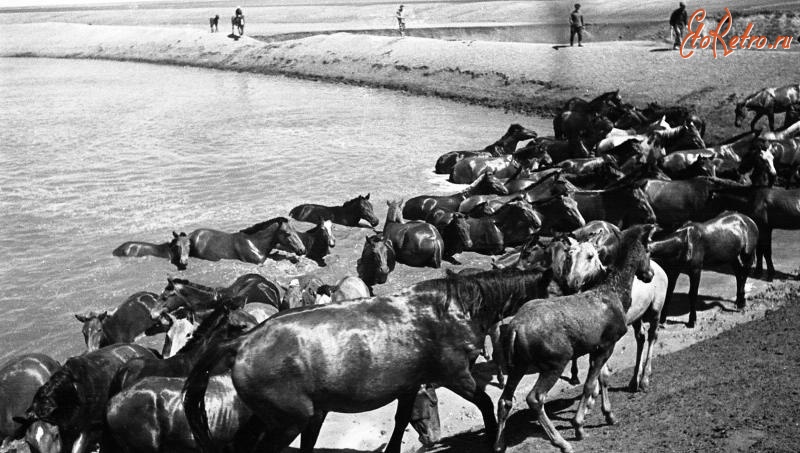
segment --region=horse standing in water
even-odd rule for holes
[[[397,261],[412,266],[429,266],[439,269],[443,257],[444,245],[441,235],[435,226],[423,221],[412,221],[404,223],[401,214],[402,199],[398,201],[387,201],[388,210],[383,232],[384,238],[392,244]]]
[[[312,451],[326,414],[330,411],[352,413],[374,410],[398,399],[395,428],[386,449],[386,453],[399,453],[403,434],[412,414],[414,401],[421,384],[436,384],[447,388],[480,408],[489,437],[494,438],[496,426],[491,399],[477,384],[470,371],[489,326],[526,300],[544,295],[550,277],[539,272],[491,271],[464,278],[455,276],[421,282],[397,295],[307,307],[276,316],[239,338],[224,342],[201,358],[186,382],[184,402],[187,417],[202,451],[209,451],[212,445],[205,417],[204,397],[211,368],[221,362],[232,365],[231,375],[239,396],[263,423],[266,431],[254,449],[265,452],[280,452],[301,433],[301,451],[308,453]]]
[[[327,266],[324,259],[330,252],[331,248],[335,247],[335,238],[333,235],[332,220],[322,220],[313,228],[304,232],[297,232],[306,250],[305,256],[314,261],[321,267]],[[275,248],[284,249],[280,244]]]
[[[0,441],[2,441],[2,450],[6,452],[7,441],[13,437],[18,437],[22,434],[20,430],[21,426],[13,419],[17,417],[23,417],[38,389],[47,382],[50,378],[60,367],[59,363],[47,355],[41,354],[27,354],[13,357],[0,367],[0,420]]]
[[[166,328],[159,322],[152,319],[150,315],[151,310],[158,304],[158,297],[155,293],[145,292],[139,292],[132,295],[111,314],[106,311],[100,313],[90,312],[83,314],[75,314],[76,319],[83,323],[82,331],[87,347],[87,352],[91,352],[106,346],[119,343],[133,343],[143,335],[150,336],[165,332]]]
[[[262,264],[276,245],[280,244],[287,250],[298,255],[304,255],[307,251],[296,231],[285,217],[277,217],[241,230],[235,233],[230,233],[209,229],[198,229],[192,232],[189,236],[191,247],[189,256],[212,261],[218,261],[222,259],[232,259],[257,264]]]
[[[587,408],[593,405],[599,382],[602,399],[602,410],[608,424],[615,423],[607,391],[608,376],[601,371],[614,349],[615,344],[627,332],[626,311],[631,307],[631,290],[634,278],[638,277],[644,282],[651,282],[653,275],[647,248],[654,226],[633,226],[622,233],[620,251],[605,282],[586,292],[554,298],[534,300],[524,304],[508,325],[501,337],[509,371],[507,383],[498,403],[498,427],[494,447],[495,451],[504,451],[506,446],[504,426],[510,414],[515,390],[525,374],[539,372],[538,380],[526,399],[532,410],[537,413],[539,422],[552,442],[564,452],[572,452],[572,448],[555,428],[543,408],[547,393],[558,380],[562,371],[570,360],[590,353],[590,366],[583,392],[573,423],[579,440],[585,436],[583,426]]]
[[[505,195],[510,194],[504,183],[500,180],[491,172],[485,172],[482,176],[461,192],[447,196],[423,195],[414,197],[408,200],[403,207],[402,215],[404,219],[411,220],[426,220],[429,215],[437,210],[441,210],[453,212],[458,211],[461,203],[473,196],[494,194]]]
[[[454,166],[460,161],[468,157],[498,157],[504,154],[512,154],[521,140],[537,138],[537,133],[518,124],[512,124],[507,131],[499,140],[480,151],[451,151],[440,156],[437,160],[435,166],[435,173],[440,174],[450,174]]]
[[[121,366],[131,359],[138,357],[155,357],[152,351],[141,346],[133,344],[113,345],[69,359],[65,363],[36,393],[24,419],[26,427],[36,421],[42,421],[58,427],[62,445],[62,451],[70,451],[74,453],[85,453],[91,450],[101,434],[100,427],[103,425],[111,380]]]
[[[767,116],[771,132],[775,130],[774,121],[774,114],[779,113],[786,112],[800,104],[800,84],[792,84],[776,88],[765,88],[746,97],[744,100],[737,102],[735,109],[735,119],[734,123],[736,127],[741,127],[743,121],[747,115],[746,109],[756,113],[751,123],[751,130],[754,130],[759,119],[763,116]]]
[[[448,212],[440,209],[431,214],[426,221],[437,228],[443,240],[443,259],[454,264],[461,264],[455,260],[454,255],[458,254],[472,247],[472,240],[469,233],[469,224],[465,214],[457,212]]]
[[[187,266],[188,262],[190,246],[189,238],[184,232],[179,233],[173,232],[173,238],[171,241],[159,244],[132,241],[123,243],[112,252],[112,256],[125,257],[131,257],[154,256],[169,259],[171,264],[175,265],[178,270],[185,270]]]
[[[701,273],[703,269],[716,266],[731,266],[736,279],[736,307],[742,309],[745,305],[745,285],[754,257],[759,234],[759,230],[755,222],[744,214],[725,212],[715,218],[703,223],[690,222],[674,232],[658,241],[651,242],[650,249],[653,259],[665,269],[668,277],[667,298],[665,304],[668,305],[672,297],[678,276],[685,272],[690,278],[689,300],[691,309],[687,327],[694,328],[696,321],[696,304]],[[666,322],[666,312],[661,312],[661,323]]]
[[[363,248],[361,257],[357,260],[357,270],[358,276],[370,289],[370,293],[373,294],[372,287],[376,284],[382,284],[386,282],[389,274],[394,270],[396,262],[394,247],[390,240],[385,240],[382,234],[377,234],[365,238],[365,243]]]

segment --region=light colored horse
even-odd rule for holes
[[[765,88],[746,97],[744,100],[737,102],[735,109],[735,126],[740,128],[742,122],[747,116],[746,110],[750,110],[756,113],[751,123],[751,130],[754,130],[759,119],[763,116],[767,116],[771,132],[775,130],[774,121],[774,114],[779,113],[786,112],[794,106],[800,105],[800,84],[791,84],[776,88]]]

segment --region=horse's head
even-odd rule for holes
[[[526,128],[517,123],[510,125],[510,126],[506,133],[501,140],[507,138],[519,141],[538,138],[538,134],[534,131]]]
[[[305,305],[303,295],[303,290],[298,279],[292,279],[289,284],[285,292],[281,307],[283,309],[287,309],[299,307]]]
[[[605,275],[605,268],[599,259],[599,255],[594,245],[589,242],[579,242],[571,236],[564,235],[553,239],[549,247],[551,254],[554,277],[564,290],[570,293],[581,291],[597,281]]]
[[[433,386],[429,385],[424,385],[417,394],[412,411],[411,421],[411,425],[419,435],[420,442],[427,448],[433,447],[439,441],[441,437],[440,421],[438,407],[438,399]]]
[[[359,195],[359,196],[345,203],[343,207],[353,209],[358,216],[358,219],[365,219],[372,227],[376,227],[379,223],[379,219],[375,216],[372,204],[369,200],[371,195],[369,193],[365,196]]]
[[[544,244],[541,242],[538,234],[530,237],[521,247],[518,261],[515,266],[521,270],[537,270],[542,272],[550,268],[552,263],[551,255]]]
[[[389,274],[394,266],[394,256],[393,245],[390,240],[385,240],[379,235],[375,235],[370,237],[365,238],[365,242],[358,268],[358,276],[368,285],[385,283]]]
[[[189,255],[191,246],[189,237],[183,231],[179,234],[173,231],[173,237],[169,244],[169,253],[170,263],[176,266],[178,270],[185,270],[188,264]]]
[[[276,234],[277,242],[283,246],[289,251],[298,255],[305,255],[306,249],[304,244],[294,227],[289,223],[288,219],[282,219],[275,234]]]
[[[336,246],[336,241],[333,232],[333,222],[330,220],[322,220],[318,226],[318,227],[322,232],[323,236],[327,243],[328,247],[332,248]]]
[[[625,202],[627,209],[627,213],[624,217],[623,222],[625,225],[644,224],[655,224],[657,220],[656,215],[645,193],[640,187],[631,186],[620,190],[628,190],[629,196]]]
[[[208,287],[192,283],[184,279],[168,278],[168,283],[150,311],[151,319],[158,320],[166,313],[171,313],[183,307],[194,312],[194,305],[207,305],[214,302],[218,297],[217,291],[213,288]]]
[[[522,226],[529,230],[529,235],[534,233],[540,229],[542,224],[542,218],[534,209],[531,204],[523,199],[519,199],[508,203],[496,212],[497,222],[500,225],[506,226],[510,223]]]
[[[621,250],[625,250],[634,256],[635,276],[644,283],[648,283],[653,280],[654,273],[651,266],[650,258],[649,245],[652,241],[652,237],[657,228],[655,224],[648,224],[644,225],[636,225],[622,232],[622,237],[620,243]]]
[[[453,213],[449,222],[445,227],[444,230],[447,236],[457,239],[457,241],[463,248],[470,249],[473,245],[470,235],[470,227],[465,214],[461,213]]]
[[[74,367],[80,375],[80,365],[76,362],[82,359],[79,357],[68,360],[62,368],[53,373],[48,381],[38,389],[25,415],[24,420],[16,420],[24,424],[30,424],[38,420],[69,429],[81,426],[82,409],[85,402],[83,394],[79,389],[80,382],[85,376],[76,377],[73,373]],[[61,435],[66,435],[62,431]]]
[[[578,207],[577,201],[570,196],[563,196],[557,196],[539,203],[533,204],[536,208],[550,224],[551,229],[557,231],[570,231],[584,226],[586,222]]]
[[[82,331],[87,347],[87,352],[92,352],[104,346],[105,334],[103,328],[103,322],[109,314],[105,311],[98,313],[91,311],[84,314],[76,314],[74,315],[76,319],[83,323]]]
[[[509,192],[504,182],[497,178],[491,170],[483,173],[473,185],[473,189],[472,193],[477,194],[488,194],[507,195]]]
[[[385,223],[403,223],[402,215],[402,211],[403,199],[395,201],[386,200],[386,202],[388,207],[386,221]]]
[[[706,147],[705,143],[697,126],[694,121],[687,120],[682,127],[683,132],[682,137],[682,142],[687,144],[683,146],[691,146],[690,150],[691,149],[702,149]]]
[[[182,318],[178,318],[170,313],[164,314],[170,321],[170,327],[166,334],[162,354],[165,359],[173,356],[185,346],[193,336],[198,326],[193,320],[193,316],[189,316]]]
[[[25,433],[25,440],[32,453],[59,453],[63,451],[61,438],[58,426],[39,420],[38,420],[31,423]]]

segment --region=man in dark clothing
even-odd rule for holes
[[[684,3],[680,1],[678,9],[674,10],[670,17],[670,24],[674,40],[673,45],[673,50],[678,49],[682,41],[684,31],[688,23],[688,17]]]
[[[573,46],[574,42],[574,38],[577,33],[578,39],[578,46],[582,48],[582,32],[584,25],[583,15],[579,10],[581,5],[576,3],[574,6],[575,10],[571,12],[569,19],[570,27],[570,45]]]

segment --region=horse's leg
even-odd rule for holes
[[[612,411],[611,404],[608,392],[608,383],[611,373],[607,365],[603,364],[599,377],[600,392],[602,400],[601,405],[601,410],[603,413],[608,424],[612,425],[616,424],[616,418]]]
[[[416,391],[398,396],[398,403],[395,418],[395,424],[393,432],[389,442],[384,452],[387,453],[400,453],[401,449],[402,439],[406,428],[410,422],[412,415],[414,402],[416,398]]]
[[[701,269],[693,269],[688,273],[690,281],[689,295],[690,309],[689,320],[687,324],[687,328],[694,328],[696,323],[696,308],[698,296],[699,285],[701,273]]]
[[[317,411],[309,421],[305,429],[301,435],[301,453],[312,453],[320,432],[322,426],[327,413],[326,411]]]
[[[774,131],[775,130],[774,123],[774,112],[773,110],[769,110],[767,113],[768,122],[769,122],[770,131]]]
[[[763,266],[764,250],[767,240],[765,237],[766,230],[766,226],[758,225],[759,233],[758,241],[756,247],[756,267],[753,272],[753,277],[760,278],[763,272]]]
[[[497,423],[494,412],[494,406],[491,399],[485,391],[478,386],[473,377],[469,372],[467,367],[464,369],[463,375],[452,384],[445,386],[450,390],[475,405],[481,412],[483,419],[487,436],[490,441],[496,437],[497,433]]]
[[[633,322],[632,326],[637,346],[636,359],[633,375],[629,383],[629,389],[633,392],[637,392],[639,388],[642,360],[642,354],[645,340],[644,335],[645,337],[642,320],[640,319]]]
[[[647,337],[648,349],[645,357],[643,370],[639,386],[640,390],[646,392],[649,386],[649,380],[651,372],[651,360],[653,352],[653,349],[658,337],[658,322],[655,316],[650,321],[648,331],[648,339]]]
[[[767,269],[767,281],[772,281],[774,277],[775,271],[772,259],[771,248],[772,250],[772,228],[767,228],[764,237],[766,242],[765,243],[763,251],[766,263]]]
[[[547,415],[545,409],[545,405],[547,394],[559,379],[566,362],[561,367],[557,367],[553,370],[540,372],[539,376],[533,388],[527,396],[526,401],[531,409],[537,413],[539,423],[545,431],[553,445],[559,447],[563,453],[572,453],[574,448],[566,441],[563,438]]]
[[[578,364],[578,362],[577,364],[578,359],[577,357],[572,359],[571,372],[571,376],[569,381],[568,382],[572,385],[578,385],[580,384]]]
[[[497,404],[497,417],[498,427],[497,434],[494,441],[494,452],[500,452],[505,451],[506,443],[504,432],[505,424],[513,408],[513,399],[514,393],[519,383],[525,374],[524,370],[519,370],[513,367],[509,372],[506,384]]]
[[[668,278],[668,282],[666,294],[664,304],[661,311],[659,320],[661,324],[665,324],[667,316],[666,309],[670,304],[674,291],[679,273],[677,272],[671,271],[667,273]]]
[[[749,270],[738,261],[732,263],[733,270],[736,280],[736,305],[737,309],[743,309],[745,305],[745,288],[747,277]]]
[[[584,386],[583,394],[572,423],[575,429],[576,438],[581,441],[585,436],[583,426],[587,410],[593,406],[595,399],[599,393],[600,380],[599,377],[603,367],[613,351],[614,346],[612,346],[604,350],[597,351],[590,354],[590,366]],[[610,404],[607,405],[604,399],[603,406],[603,411],[608,423],[612,423],[614,417],[610,410]]]
[[[753,119],[751,123],[751,130],[755,130],[755,127],[758,121],[764,114],[761,112],[756,112]]]

